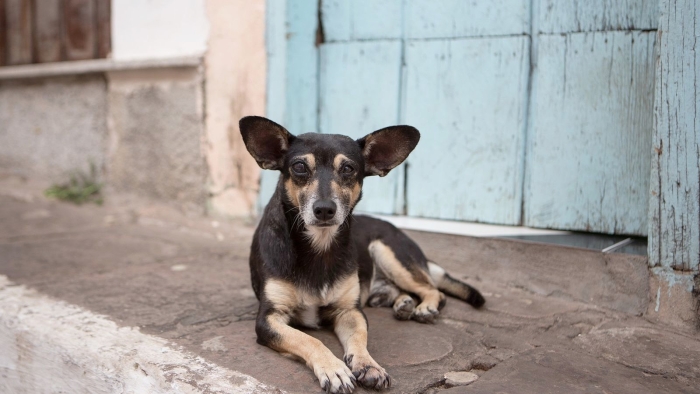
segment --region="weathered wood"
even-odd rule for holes
[[[280,123],[285,121],[286,106],[287,72],[287,0],[267,0],[265,9],[266,15],[265,19],[267,60],[266,106],[266,116],[271,119]],[[260,171],[260,186],[256,207],[257,213],[262,213],[276,187],[279,173],[271,171]]]
[[[395,41],[373,41],[325,44],[321,47],[320,60],[320,129],[322,133],[343,134],[358,138],[378,129],[399,123],[398,105],[401,79],[400,75],[401,63],[401,42]],[[403,177],[402,168],[396,168],[384,178],[374,177],[366,178],[363,190],[363,199],[356,209],[364,211],[389,214],[402,213],[402,191],[398,190],[399,180]]]
[[[33,59],[32,52],[32,0],[5,0],[6,26],[7,36],[6,63],[9,65],[16,65],[32,63]]]
[[[326,42],[375,39],[381,39],[402,38],[402,8],[403,0],[323,0],[322,5],[322,18]]]
[[[6,65],[6,51],[7,35],[6,27],[5,4],[5,0],[0,0],[0,66]]]
[[[64,0],[64,50],[66,60],[82,60],[95,58],[96,52],[95,4],[95,0]]]
[[[405,122],[418,128],[422,134],[421,142],[408,160],[407,179],[407,203],[409,215],[438,218],[508,224],[520,223],[522,180],[522,162],[529,66],[529,40],[524,35],[515,37],[418,41],[408,42],[406,49],[406,61]]]
[[[543,33],[562,33],[623,30],[644,30],[655,29],[658,23],[658,0],[536,0],[535,12],[537,31]]]
[[[284,125],[294,134],[318,131],[318,49],[316,44],[318,23],[318,0],[296,0],[284,2],[287,4],[267,14],[270,19],[278,22],[268,28],[268,37],[276,32],[274,51],[278,52],[271,59],[284,62],[283,70],[278,70],[281,65],[277,64],[273,74],[278,82],[283,72],[284,90],[273,90],[274,95],[269,97],[268,111],[272,108],[277,108],[270,115],[272,119]],[[274,191],[279,173],[274,171],[263,171],[261,175],[261,189],[259,197],[259,206],[264,207]],[[282,17],[286,24],[278,25]],[[283,43],[278,42],[284,36]],[[275,118],[281,114],[283,118]],[[284,15],[279,15],[280,10]]]
[[[414,39],[437,38],[451,38],[496,35],[517,35],[529,33],[530,19],[530,0],[469,1],[463,0],[412,0],[405,3],[406,31],[407,38]]]
[[[700,49],[697,44],[700,33],[700,4],[695,0],[660,0],[659,59],[657,63],[655,93],[653,151],[650,206],[649,251],[650,264],[682,270],[698,270],[700,262],[700,109],[698,93],[700,89]]]
[[[62,11],[61,6],[62,0],[50,0],[48,1],[34,0],[34,56],[35,62],[41,63],[48,62],[56,62],[60,61],[62,57],[61,50],[61,37],[62,33],[61,28]]]
[[[111,0],[96,0],[96,13],[97,55],[96,53],[97,58],[107,58],[111,53]]]
[[[528,172],[525,191],[525,225],[572,230],[643,235],[647,233],[647,210],[650,161],[653,95],[653,62],[654,32],[605,32],[562,35],[544,35],[539,37],[538,64],[534,77],[526,168]]]

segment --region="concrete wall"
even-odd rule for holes
[[[238,128],[238,120],[245,115],[265,115],[265,80],[266,76],[265,27],[265,0],[207,0],[206,6],[210,27],[208,50],[205,57],[206,103],[206,139],[205,151],[209,174],[206,188],[210,196],[208,207],[211,214],[219,216],[242,217],[253,215],[259,187],[259,167],[245,149]]]
[[[52,78],[36,80],[0,81],[0,169],[28,176],[40,176],[55,182],[67,180],[70,173],[77,171],[88,172],[92,163],[100,170],[104,165],[107,142],[107,126],[106,122],[107,102],[107,87],[104,77],[100,75],[93,76]]]
[[[107,182],[116,191],[133,193],[152,198],[191,205],[203,211],[206,199],[205,183],[206,169],[202,148],[204,109],[201,72],[197,67],[125,71],[108,72],[109,88],[109,112],[108,116],[110,145],[107,163]]]

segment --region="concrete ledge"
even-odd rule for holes
[[[22,286],[15,285],[0,274],[0,393],[27,392],[106,393],[253,393],[278,392],[247,375],[220,367],[197,356],[178,350],[163,339],[140,333],[137,329],[117,326],[114,322],[76,306],[44,296]]]
[[[197,56],[187,57],[146,60],[118,61],[111,59],[100,59],[80,61],[75,61],[0,67],[0,80],[6,80],[36,78],[73,75],[79,75],[101,73],[109,71],[132,70],[155,68],[197,67],[202,63],[202,58]]]

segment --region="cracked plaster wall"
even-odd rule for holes
[[[238,120],[245,115],[265,115],[266,57],[264,32],[265,26],[265,0],[207,0],[206,8],[210,26],[208,50],[205,56],[206,125],[205,152],[208,169],[207,187],[209,212],[215,216],[236,217],[249,217],[254,215],[259,186],[260,170],[244,146],[238,127]]]

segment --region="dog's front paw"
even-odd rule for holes
[[[372,359],[364,360],[357,359],[352,355],[346,355],[345,358],[346,363],[352,370],[353,375],[356,379],[358,384],[365,388],[378,390],[390,388],[392,383],[390,375]]]
[[[414,311],[411,317],[412,319],[421,323],[434,323],[435,318],[439,315],[439,311],[431,306],[424,302],[417,306]]]
[[[314,372],[319,381],[321,388],[327,392],[325,393],[352,393],[355,388],[355,384],[356,378],[347,366],[340,360],[334,357],[328,359],[321,363],[314,365]]]

